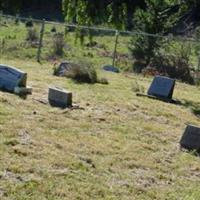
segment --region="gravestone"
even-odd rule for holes
[[[72,106],[72,93],[63,89],[53,88],[49,88],[49,90],[48,99],[51,106],[63,108],[70,107]]]
[[[181,139],[180,143],[181,147],[182,147],[189,150],[195,150],[199,151],[200,149],[200,128],[192,125],[188,125],[186,128],[184,133]]]
[[[153,81],[148,91],[148,95],[153,96],[160,98],[168,99],[168,100],[172,99],[172,97],[175,85],[175,80],[167,77],[161,76],[156,76]]]
[[[55,69],[54,74],[56,76],[64,77],[65,76],[71,71],[75,68],[80,67],[76,64],[68,61],[63,61],[65,62],[61,62],[57,68]]]
[[[15,88],[18,87],[26,87],[27,75],[28,74],[24,72],[15,68],[10,66],[2,65],[0,63],[0,89],[3,90],[10,92],[14,92]]]
[[[110,65],[106,65],[102,67],[104,68],[103,69],[106,71],[114,72],[115,73],[119,73],[120,72],[118,68],[114,66]]]

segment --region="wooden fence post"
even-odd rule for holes
[[[41,52],[43,43],[43,39],[45,27],[45,20],[43,19],[41,28],[40,33],[40,37],[38,49],[37,56],[37,62],[40,62],[41,56]]]
[[[113,55],[113,59],[112,66],[115,66],[115,62],[116,58],[117,48],[119,36],[119,32],[117,29],[116,32],[115,37],[116,35],[115,41],[115,45]]]

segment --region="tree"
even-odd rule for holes
[[[21,5],[22,1],[20,0],[0,0],[0,9],[4,11],[6,10],[12,14],[14,14],[18,12],[19,12]]]
[[[132,40],[130,49],[131,49],[133,57],[136,61],[136,64],[134,70],[141,72],[142,69],[149,65],[152,60],[155,56],[161,46],[163,45],[164,41],[162,36],[168,33],[170,30],[176,23],[184,9],[186,5],[180,3],[179,1],[159,0],[146,0],[146,9],[138,9],[135,15],[135,19],[136,29],[138,32],[149,33],[147,34],[140,34],[135,38],[135,36]]]
[[[107,23],[119,29],[128,28],[130,28],[129,29],[133,27],[132,21],[134,12],[137,7],[141,7],[141,8],[145,6],[144,1],[145,0],[134,0],[136,1],[128,0],[103,0],[99,1],[95,0],[63,0],[63,7],[65,18],[66,21],[70,23],[71,22],[75,22],[80,25],[90,25],[94,24],[96,25],[100,24]]]

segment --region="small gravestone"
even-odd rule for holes
[[[72,105],[72,93],[63,89],[53,88],[49,88],[49,90],[48,99],[51,106],[63,108],[71,107]]]
[[[148,95],[153,96],[160,98],[171,100],[172,98],[176,80],[167,77],[161,76],[156,76],[153,81],[148,91]]]
[[[28,74],[24,72],[13,67],[8,66],[0,64],[0,89],[3,90],[10,92],[14,92],[16,87],[26,87],[27,75]]]
[[[181,139],[180,143],[181,147],[182,147],[189,150],[193,150],[200,151],[200,127],[197,127],[192,125],[188,125],[186,128],[184,133]]]
[[[63,61],[65,62],[61,62],[58,66],[59,67],[56,67],[54,71],[54,75],[57,76],[63,77],[65,76],[73,70],[73,69],[78,67],[78,65],[74,63],[67,61]]]
[[[103,69],[106,71],[117,73],[119,73],[120,72],[118,68],[114,66],[110,65],[107,65],[103,66]]]

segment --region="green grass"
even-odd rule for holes
[[[108,78],[110,85],[97,84],[93,85],[83,84],[76,84],[69,79],[52,77],[52,65],[48,63],[39,64],[33,61],[16,59],[8,60],[4,56],[0,58],[0,62],[18,67],[28,73],[28,85],[33,86],[33,94],[24,100],[12,94],[0,92],[0,200],[33,200],[96,199],[114,200],[119,199],[151,200],[155,199],[164,200],[198,200],[200,195],[199,170],[200,159],[191,154],[180,151],[179,142],[187,123],[199,125],[200,119],[193,112],[194,107],[200,104],[200,92],[199,88],[178,82],[175,89],[174,97],[186,103],[181,106],[166,103],[146,98],[136,96],[132,89],[132,84],[136,81],[147,90],[152,79],[129,74],[116,74],[108,73],[98,70],[99,76]],[[38,100],[47,100],[48,86],[54,86],[63,87],[72,91],[74,104],[83,109],[63,110],[40,103]]]
[[[87,44],[89,41],[88,37],[85,37],[84,44],[85,45],[81,45],[79,39],[76,40],[75,32],[69,32],[65,35],[65,27],[62,25],[52,25],[47,23],[45,26],[45,30],[43,40],[43,44],[41,58],[42,62],[60,60],[64,59],[76,62],[78,60],[87,60],[96,65],[97,63],[99,67],[106,64],[112,64],[112,57],[114,49],[115,43],[115,35],[96,35],[93,37],[93,41],[97,42],[97,46],[91,47],[87,47]],[[25,23],[20,22],[19,24],[15,24],[14,20],[10,20],[2,18],[0,21],[3,24],[6,20],[6,26],[0,25],[0,54],[8,59],[13,58],[30,60],[36,60],[38,44],[32,44],[26,40],[27,36],[28,29],[25,27]],[[128,44],[130,40],[130,36],[120,36],[117,49],[117,54],[116,65],[123,69],[130,69],[132,65],[132,60],[129,55]],[[51,30],[53,26],[55,27],[57,32],[63,33],[65,38],[64,55],[61,57],[54,55],[53,46],[53,38],[55,33],[52,33]],[[34,23],[34,27],[37,31],[37,35],[39,36],[41,25],[40,23]]]

